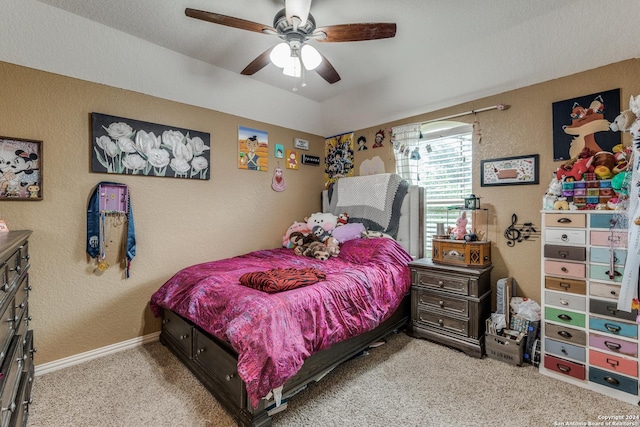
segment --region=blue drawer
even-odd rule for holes
[[[637,379],[633,379],[619,374],[610,372],[590,366],[589,369],[589,381],[593,382],[625,392],[634,395],[638,395],[638,384]]]
[[[610,249],[602,247],[592,247],[590,250],[590,255],[589,257],[591,262],[602,263],[610,263]],[[627,253],[626,249],[621,249],[615,248],[613,254],[614,252],[614,263],[618,265],[624,265],[626,261]]]
[[[610,229],[612,220],[615,218],[616,222],[613,228],[620,229],[624,229],[628,228],[628,217],[624,214],[593,214],[589,216],[590,220],[590,227],[593,228]]]
[[[550,339],[546,338],[545,341],[545,353],[550,353],[562,357],[573,359],[584,363],[586,360],[586,351],[585,347],[583,347],[563,342]]]
[[[589,325],[590,329],[596,330],[615,335],[624,337],[637,338],[638,336],[638,329],[636,324],[632,324],[624,323],[613,320],[607,320],[595,317],[589,317]]]

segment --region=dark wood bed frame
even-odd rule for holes
[[[160,342],[166,346],[198,379],[236,420],[240,426],[271,426],[271,401],[261,400],[257,408],[253,408],[249,401],[244,382],[238,377],[237,370],[238,355],[229,344],[210,335],[191,322],[166,309],[163,314]],[[299,372],[284,384],[282,394],[283,402],[303,389],[310,383],[318,381],[337,366],[366,350],[374,343],[401,329],[408,323],[410,316],[410,296],[408,293],[394,314],[374,330],[338,343],[327,349],[312,355],[306,360]],[[424,245],[423,220],[423,191],[412,185],[403,205],[401,217],[401,230],[398,236],[400,243],[415,257],[422,257]]]

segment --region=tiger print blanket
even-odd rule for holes
[[[313,284],[326,279],[325,273],[312,267],[300,269],[292,268],[278,268],[265,271],[252,272],[243,274],[239,280],[242,285],[246,286],[269,293],[279,292]]]

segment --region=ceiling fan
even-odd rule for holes
[[[327,59],[312,46],[308,44],[309,39],[321,42],[344,42],[374,40],[394,37],[396,32],[396,23],[364,23],[335,25],[322,27],[316,27],[316,21],[310,13],[311,0],[285,0],[285,8],[281,10],[275,15],[272,26],[257,23],[216,13],[188,8],[185,11],[186,16],[214,23],[244,30],[276,36],[283,41],[275,46],[268,49],[256,58],[240,72],[244,75],[252,75],[263,68],[271,62],[283,69],[283,74],[298,77],[303,73],[303,67],[307,70],[314,70],[330,84],[336,83],[341,79],[339,74]]]

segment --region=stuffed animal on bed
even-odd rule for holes
[[[293,221],[295,222],[287,229],[282,239],[282,243],[283,247],[288,248],[292,248],[296,246],[290,241],[290,237],[292,233],[297,232],[301,233],[306,236],[306,235],[310,234],[311,230],[307,226],[306,222]]]
[[[313,227],[312,231],[313,237],[314,235],[316,239],[321,242],[325,242],[331,235],[328,231],[324,230],[321,225],[317,225]]]
[[[340,244],[338,240],[334,237],[328,237],[324,242],[324,244],[327,249],[331,257],[336,257],[339,255],[340,251]]]
[[[303,252],[302,255],[314,258],[323,261],[329,259],[330,255],[328,250],[326,246],[322,243],[318,241],[313,241],[315,242],[310,243]]]
[[[317,241],[312,233],[306,235],[300,232],[293,232],[290,236],[290,242],[294,251],[298,255],[302,255],[308,246],[312,243]]]
[[[321,212],[317,212],[304,219],[309,230],[313,230],[314,226],[321,226],[325,231],[330,232],[336,227],[337,221],[337,216],[327,212],[323,213]]]

